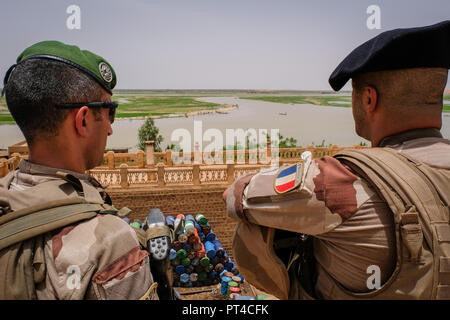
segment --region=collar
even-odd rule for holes
[[[60,178],[59,172],[61,172],[69,174],[80,180],[86,181],[93,185],[94,187],[98,187],[103,188],[97,180],[91,176],[87,174],[83,174],[69,170],[55,168],[37,164],[33,163],[26,159],[22,159],[19,164],[18,168],[20,173],[25,173],[33,175],[37,175],[52,176]]]
[[[378,147],[385,147],[389,145],[393,145],[400,144],[406,141],[420,138],[435,137],[439,138],[443,138],[443,137],[439,130],[434,128],[422,128],[420,129],[415,129],[406,131],[390,136],[383,138],[379,143]]]

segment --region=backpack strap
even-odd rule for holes
[[[95,217],[98,214],[119,214],[119,210],[107,204],[89,203],[83,198],[71,198],[47,202],[8,213],[0,217],[0,250],[14,244],[77,222]],[[123,210],[120,215],[124,214]]]
[[[347,163],[361,175],[374,185],[386,202],[394,214],[395,229],[397,242],[397,265],[391,277],[380,289],[381,290],[389,286],[395,279],[402,266],[402,243],[407,247],[411,260],[419,260],[424,237],[428,246],[436,257],[443,256],[448,256],[449,252],[445,252],[439,242],[439,229],[444,228],[448,230],[449,225],[447,209],[443,204],[437,191],[433,184],[419,167],[427,164],[417,163],[413,160],[390,148],[371,148],[362,150],[345,150],[339,153],[334,157]],[[433,297],[445,296],[440,293],[437,279],[439,272],[439,263],[434,263],[434,274]]]

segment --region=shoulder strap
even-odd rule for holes
[[[118,210],[112,206],[106,204],[88,203],[82,198],[68,198],[44,203],[8,213],[0,217],[0,250],[14,244],[71,224],[80,221],[92,218],[99,214],[118,214]]]
[[[448,223],[448,218],[446,212],[441,204],[440,198],[433,185],[420,169],[418,169],[413,160],[390,148],[372,148],[363,150],[345,150],[334,156],[339,159],[342,159],[355,165],[362,170],[364,175],[377,186],[382,195],[388,203],[394,213],[396,222],[402,222],[402,216],[395,214],[398,212],[405,212],[414,206],[417,211],[425,217],[432,223]],[[426,230],[426,239],[432,249],[432,237],[431,239],[432,230]]]

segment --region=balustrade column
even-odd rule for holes
[[[329,150],[330,150],[330,154],[329,154],[331,157],[338,153],[339,149],[336,145],[332,145]]]
[[[165,172],[165,166],[164,164],[160,162],[161,163],[157,163],[156,168],[157,166],[158,182],[158,186],[160,187],[164,187],[165,185],[165,178],[164,180]]]
[[[193,184],[196,186],[200,185],[200,165],[198,164],[194,164],[193,167]]]
[[[166,165],[171,166],[173,165],[172,160],[172,150],[170,149],[168,149],[165,151],[166,155]]]
[[[201,164],[203,161],[203,154],[201,150],[199,148],[199,143],[197,142],[195,142],[194,151],[194,163],[199,164]]]
[[[154,153],[154,141],[145,141],[146,163],[147,165],[152,166],[155,164]]]
[[[235,170],[235,164],[227,164],[227,180],[228,184],[232,184],[235,179],[234,180]]]
[[[13,160],[13,170],[15,170],[18,166],[20,162],[21,158],[21,155],[18,153],[13,153],[11,156],[11,157]]]
[[[129,187],[128,178],[128,165],[124,163],[120,165],[120,169],[121,187],[123,188],[127,188]]]
[[[9,171],[8,168],[7,160],[5,159],[0,159],[0,177],[3,177],[7,175]]]
[[[136,153],[137,159],[137,164],[138,168],[144,168],[145,166],[145,152],[141,150],[138,150],[137,155]]]
[[[115,167],[115,159],[114,161],[115,156],[113,151],[108,151],[105,156],[107,160],[107,164],[109,169],[114,169]]]

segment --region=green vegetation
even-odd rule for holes
[[[446,95],[444,95],[444,104],[443,108],[444,112],[450,112],[450,94]]]
[[[291,104],[310,104],[322,106],[351,107],[351,96],[267,96],[263,97],[242,97],[245,99],[264,101],[271,102]]]
[[[114,92],[113,100],[119,102],[119,106],[117,112],[117,118],[123,118],[153,116],[164,117],[174,114],[184,116],[188,113],[197,111],[214,110],[220,108],[219,104],[196,101],[197,97],[229,96],[233,96],[246,99],[291,104],[311,104],[321,106],[351,107],[351,94],[348,92],[343,95],[330,95],[330,92],[308,91],[268,91],[246,90],[181,90],[141,91],[137,90],[131,91],[125,91],[119,90]],[[5,97],[0,97],[0,123],[15,123],[7,108]],[[444,104],[443,108],[444,112],[450,112],[450,93],[444,96]]]
[[[321,106],[351,107],[351,96],[323,96],[311,95],[313,96],[301,95],[302,96],[296,95],[298,96],[268,96],[246,97],[240,97],[246,99],[263,101],[280,103],[293,104],[311,104]],[[444,95],[443,112],[450,112],[450,95]]]
[[[0,122],[4,122],[7,123],[11,122],[11,123],[15,122],[12,116],[8,113],[1,113],[0,111]]]
[[[156,96],[151,93],[145,92],[137,92],[134,94],[130,92],[121,92],[113,94],[113,101],[119,102],[116,117],[119,118],[154,116],[164,117],[173,114],[178,114],[183,116],[191,112],[219,109],[222,105],[211,103],[203,102],[195,100],[195,97],[177,96]],[[0,101],[0,122],[6,123],[14,121],[7,108],[5,98],[1,96]]]
[[[166,116],[172,114],[178,114],[183,115],[190,112],[209,110],[213,110],[219,108],[219,104],[210,103],[198,101],[193,97],[175,96],[155,96],[138,94],[134,95],[129,93],[125,94],[119,94],[121,93],[113,95],[113,100],[118,102],[119,106],[117,112],[117,117],[121,118],[128,117],[157,116]]]
[[[7,123],[14,122],[14,120],[9,112],[6,103],[4,95],[3,97],[0,97],[0,123]]]
[[[139,129],[138,132],[138,138],[139,142],[138,147],[141,150],[145,151],[145,141],[154,141],[154,148],[155,152],[161,152],[161,144],[163,140],[163,138],[159,133],[159,128],[155,126],[154,121],[152,118],[147,118],[146,120]]]

